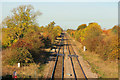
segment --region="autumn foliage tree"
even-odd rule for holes
[[[41,28],[42,29],[43,28],[42,32],[43,30],[43,36],[49,38],[51,41],[52,44],[58,35],[59,37],[62,32],[63,31],[61,27],[59,26],[55,26],[55,22],[53,21],[51,22],[46,26]]]
[[[4,54],[3,57],[4,60],[3,63],[7,63],[11,65],[15,65],[14,64],[19,62],[24,63],[30,63],[34,61],[37,62],[44,58],[45,59],[46,54],[43,54],[45,48],[50,47],[49,43],[50,45],[53,41],[54,43],[55,38],[61,34],[62,30],[63,29],[59,26],[54,26],[55,22],[54,21],[49,23],[46,27],[39,27],[39,26],[36,22],[36,17],[42,13],[38,12],[35,12],[33,6],[29,5],[23,5],[13,9],[12,12],[13,13],[12,16],[10,16],[3,20],[2,25],[3,28],[2,29],[3,34],[1,35],[3,36],[2,40],[2,45],[4,49],[3,54]]]
[[[85,24],[81,24],[81,26],[80,24],[75,32],[75,36],[74,34],[76,40],[81,42],[81,38],[79,37],[81,37],[81,33],[83,29],[87,27],[87,25]]]
[[[95,51],[95,49],[99,44],[101,39],[100,36],[102,34],[102,30],[100,26],[101,25],[96,24],[98,23],[92,23],[94,24],[89,24],[81,33],[81,37],[82,43],[89,49],[87,50],[94,51]]]
[[[67,32],[73,37],[75,37],[75,30],[71,29],[68,29]]]
[[[111,59],[109,60],[114,60],[118,58],[118,52],[120,49],[118,43],[119,45],[118,36],[119,36],[118,33],[120,29],[116,24],[112,29],[104,30],[106,29],[102,30],[100,26],[101,25],[99,25],[96,23],[89,23],[89,25],[87,26],[84,24],[80,25],[75,32],[74,36],[77,41],[81,42],[83,46],[86,46],[87,50],[90,51],[95,52],[95,53],[100,55],[100,58],[101,56],[104,60]],[[71,35],[72,31],[73,30],[69,29],[66,31],[73,37],[72,35]]]
[[[28,32],[29,28],[35,27],[37,24],[35,22],[36,17],[41,13],[37,12],[34,12],[34,8],[30,5],[24,5],[20,6],[18,8],[14,8],[12,11],[13,15],[8,17],[7,18],[3,20],[2,24],[3,30],[2,30],[5,35],[3,33],[4,39],[3,37],[3,42],[2,42],[4,47],[11,46],[12,43],[15,42],[21,38],[23,38],[24,35]]]
[[[79,25],[77,29],[78,30],[86,28],[88,26],[85,24],[81,24],[83,25]]]

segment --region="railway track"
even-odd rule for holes
[[[71,56],[70,59],[72,66],[73,71],[75,79],[76,80],[77,80],[77,77],[75,71],[73,61]],[[70,56],[72,54],[69,48],[69,44],[68,47],[68,51]],[[68,45],[68,40],[67,43]]]
[[[54,67],[52,74],[51,79],[52,80],[59,78],[63,78],[61,79],[63,80],[64,76],[64,39],[63,41],[64,35],[62,33],[62,38],[60,44],[57,55]],[[60,53],[60,49],[62,49],[63,47],[63,51],[61,55]],[[58,73],[59,71],[59,75]]]
[[[63,40],[63,56],[62,67],[62,80],[64,79],[64,54],[65,56],[64,51],[64,42],[63,38],[64,40],[64,35],[62,39]]]
[[[78,61],[78,57],[76,57],[77,60],[80,67],[85,78],[87,80],[87,78],[81,65],[79,59]],[[72,46],[73,45],[70,45],[73,51],[74,55],[76,55],[76,54]]]
[[[69,40],[67,41],[67,45],[69,42],[68,51],[69,49],[70,59],[72,59],[71,62],[73,65],[74,63],[73,68],[74,76],[76,80],[78,79],[76,78],[81,78],[81,77],[85,80],[87,80],[87,78],[84,72],[82,67],[78,58],[78,54],[77,56],[72,46],[72,43],[70,39],[66,36]],[[75,63],[76,63],[76,64],[75,65]],[[78,66],[79,66],[79,67],[78,68]]]
[[[69,55],[66,55],[65,57],[64,48],[64,38],[65,36],[67,40],[68,39],[70,38],[65,34],[66,35],[62,34],[62,38],[60,44],[57,55],[54,67],[52,74],[51,79],[52,80],[60,78],[63,80],[64,78],[64,73],[65,75],[64,70],[64,58],[67,56],[69,56],[70,61],[71,65],[67,65],[73,67],[71,69],[74,75],[74,79],[76,80],[80,78],[84,79],[82,80],[87,80],[87,78],[84,72],[79,60],[78,57],[75,52],[72,46],[72,44],[69,44],[72,42],[70,40],[66,41],[67,43],[66,48],[68,52]],[[61,48],[63,51],[60,52]]]

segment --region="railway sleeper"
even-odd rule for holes
[[[78,57],[78,55],[67,55],[70,57]]]
[[[58,56],[65,56],[65,54],[55,54]]]

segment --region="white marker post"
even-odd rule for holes
[[[84,45],[84,51],[86,51],[86,47]]]
[[[20,67],[20,63],[18,63],[18,67]]]

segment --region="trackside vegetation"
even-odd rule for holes
[[[114,78],[118,78],[118,65],[119,53],[118,55],[120,48],[119,44],[120,44],[119,40],[118,36],[119,38],[118,32],[119,34],[120,28],[118,25],[116,25],[111,29],[105,30],[107,29],[101,29],[101,26],[97,23],[89,23],[88,27],[86,24],[81,24],[83,25],[78,26],[77,30],[69,29],[68,28],[67,33],[69,33],[72,38],[73,36],[73,39],[75,39],[77,43],[80,43],[81,46],[82,43],[82,46],[79,47],[80,53],[79,53],[83,58],[91,67],[91,71],[96,73],[98,76],[98,78],[103,78],[103,79],[104,80],[104,78]],[[83,46],[86,46],[86,51],[83,51]],[[78,45],[76,45],[78,46],[80,46]]]
[[[58,26],[55,26],[55,22],[53,21],[49,23],[45,26],[39,26],[37,22],[36,23],[36,18],[41,15],[42,15],[41,12],[37,11],[34,11],[34,10],[33,6],[29,5],[22,5],[18,7],[13,9],[12,11],[12,15],[5,18],[2,23],[2,50],[3,48],[2,55],[2,59],[3,67],[8,66],[6,65],[13,66],[17,64],[17,63],[21,63],[21,68],[24,65],[39,64],[41,65],[45,63],[50,54],[48,54],[50,50],[46,51],[47,50],[45,49],[50,49],[55,40],[58,35],[59,37],[62,32],[63,31],[61,27],[57,25]],[[7,70],[3,71],[3,75],[7,74],[6,73],[10,74],[10,72],[4,72]],[[10,70],[12,70],[11,68]],[[11,73],[13,73],[12,71]]]
[[[119,51],[118,44],[118,29],[120,29],[116,24],[112,29],[104,30],[106,29],[102,30],[100,25],[97,23],[90,23],[87,27],[86,24],[81,24],[83,25],[78,26],[77,30],[68,29],[67,31],[71,36],[75,38],[75,40],[79,41],[83,46],[86,46],[86,49],[91,52],[95,52],[95,53],[100,55],[100,57],[101,57],[105,60],[117,60],[118,58],[118,49]]]

